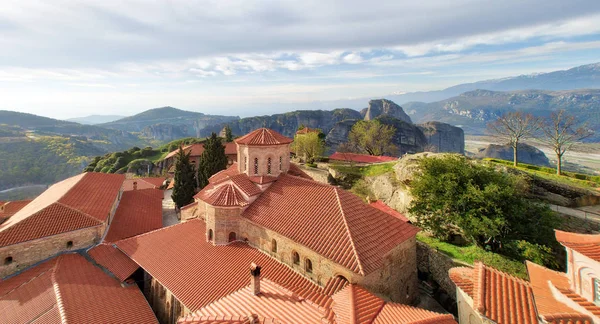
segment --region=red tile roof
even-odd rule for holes
[[[309,301],[302,298],[293,292],[267,279],[261,279],[260,287],[261,291],[260,295],[255,296],[252,291],[250,284],[237,291],[214,302],[183,318],[178,321],[180,323],[196,323],[216,318],[225,318],[239,320],[247,319],[249,314],[256,314],[262,324],[267,319],[276,319],[278,322],[292,324],[320,323],[324,315],[324,310],[313,304]],[[250,281],[249,272],[247,276],[248,284]]]
[[[241,242],[224,245],[214,246],[203,238],[206,229],[203,221],[196,219],[117,242],[116,246],[142,267],[147,272],[173,293],[177,299],[189,309],[195,311],[248,285],[250,280],[249,267],[252,262],[262,266],[261,276],[274,282],[319,305],[326,304],[328,299],[320,287],[269,256]]]
[[[274,231],[310,248],[318,253],[359,274],[367,274],[379,268],[383,263],[383,256],[399,244],[415,236],[418,228],[367,205],[357,196],[335,187],[288,175],[283,175],[253,202],[242,215],[257,224]]]
[[[561,243],[564,247],[570,248],[584,255],[593,260],[600,262],[600,234],[581,234],[561,231],[559,230],[555,230],[555,234],[557,241]]]
[[[224,184],[220,185],[210,185],[206,187],[194,197],[200,198],[203,201],[213,206],[228,207],[243,207],[248,205],[248,201],[244,198],[239,190],[232,184]]]
[[[260,184],[264,184],[271,183],[277,180],[278,178],[279,177],[271,176],[250,176],[249,178],[253,183]]]
[[[162,199],[162,192],[157,189],[146,189],[142,190],[136,190],[123,192],[121,200],[115,213],[115,215],[106,235],[104,241],[108,242],[112,242],[151,231],[162,227],[162,201],[157,197],[156,192]]]
[[[592,323],[591,318],[577,311],[558,300],[552,288],[556,289],[562,294],[578,303],[581,302],[584,308],[588,307],[590,312],[598,314],[600,314],[600,308],[592,303],[588,302],[570,290],[569,280],[564,273],[554,271],[528,261],[527,262],[527,268],[533,291],[535,302],[539,316],[546,321],[550,323],[584,323],[588,324]]]
[[[204,151],[204,143],[196,143],[190,145],[184,146],[183,149],[186,154],[190,152],[190,157],[194,156],[195,157],[200,156]],[[233,142],[226,142],[228,143],[223,143],[225,147],[225,155],[237,155],[237,145]],[[164,159],[168,159],[173,157],[178,154],[179,148],[166,155]]]
[[[0,202],[0,206],[4,205],[4,210],[0,213],[0,217],[5,217],[5,218],[9,217],[13,215],[19,211],[32,201],[33,200],[18,200],[16,201]]]
[[[370,206],[382,211],[405,222],[409,222],[409,219],[394,209],[390,207],[382,201],[378,200],[369,204]]]
[[[362,287],[355,285],[349,285],[333,296],[334,301],[332,308],[335,315],[335,322],[338,324],[368,324],[366,323],[389,324],[417,323],[446,324],[455,324],[456,322],[451,314],[441,314],[401,304],[387,302],[372,294]]]
[[[449,275],[450,279],[454,282],[457,287],[461,289],[469,296],[473,298],[473,283],[474,269],[467,267],[456,267],[449,270]]]
[[[3,316],[3,322],[12,323],[18,323],[34,321],[39,322],[50,321],[56,323],[57,318],[63,322],[80,323],[157,323],[156,318],[148,304],[136,285],[123,288],[118,281],[110,277],[79,254],[64,254],[45,262],[7,280],[0,282],[0,312]]]
[[[303,178],[311,180],[313,180],[313,178],[307,174],[301,169],[296,165],[294,163],[290,163],[288,174]]]
[[[233,164],[224,170],[218,172],[209,178],[209,183],[213,183],[220,182],[225,179],[240,174],[238,170],[238,166],[237,162],[234,162]]]
[[[330,156],[329,155],[329,160],[344,161],[348,162],[365,163],[377,163],[397,161],[398,159],[397,157],[381,156],[376,156],[363,154],[349,153],[344,153],[336,152]]]
[[[163,184],[166,178],[154,177],[149,177],[145,178],[141,178],[127,179],[123,182],[123,191],[129,191],[134,190],[134,182],[137,183],[137,189],[159,189]]]
[[[103,243],[92,248],[87,251],[88,255],[97,263],[108,270],[120,280],[123,281],[133,274],[139,267],[139,266],[122,252],[111,244]]]
[[[474,308],[480,313],[486,317],[499,324],[506,324],[510,323],[521,324],[538,323],[531,285],[527,282],[487,266],[480,262],[476,262],[474,267],[473,284],[473,292]]]
[[[239,138],[234,141],[239,144],[250,145],[273,145],[288,144],[292,142],[293,140],[284,136],[281,134],[273,130],[265,128],[261,128],[251,132],[246,135]]]

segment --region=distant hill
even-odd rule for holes
[[[448,99],[431,103],[417,102],[407,103],[403,105],[406,112],[417,122],[433,120],[448,123],[463,128],[466,134],[476,135],[485,133],[487,123],[494,120],[499,116],[509,111],[524,111],[539,116],[549,116],[551,112],[563,109],[576,116],[580,121],[585,123],[597,133],[590,141],[600,141],[600,89],[581,89],[577,90],[555,91],[530,90],[501,92],[497,91],[481,90],[470,91]]]
[[[171,107],[163,107],[148,110],[130,117],[123,118],[112,122],[100,124],[97,126],[125,131],[138,132],[147,137],[165,142],[179,138],[191,136],[200,137],[201,132],[204,128],[240,119],[236,116],[207,115],[202,113],[187,111]]]
[[[67,119],[67,121],[75,122],[77,123],[89,125],[94,125],[103,123],[107,123],[121,119],[126,117],[127,116],[113,115],[89,115],[89,116],[73,118]]]

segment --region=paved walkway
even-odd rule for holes
[[[550,204],[551,209],[559,213],[580,218],[583,219],[600,223],[600,213],[595,212],[591,210],[595,210],[598,206],[589,206],[585,209],[582,208],[576,209],[560,206]],[[592,209],[588,210],[590,208],[588,207],[592,207]]]
[[[162,202],[163,208],[163,227],[165,227],[177,224],[180,222],[175,211],[175,204],[171,198],[172,190],[164,190],[164,197]]]

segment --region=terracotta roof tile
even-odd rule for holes
[[[271,183],[279,179],[277,178],[279,177],[271,176],[250,176],[249,179],[254,183],[260,184],[264,184]]]
[[[418,232],[418,228],[371,207],[363,203],[361,199],[348,192],[339,189],[335,187],[288,175],[283,175],[262,194],[241,215],[266,228],[274,231],[310,248],[320,254],[357,273],[368,274],[383,265],[383,256],[399,244],[412,237]]]
[[[473,292],[474,308],[484,316],[499,324],[509,324],[507,323],[521,324],[538,323],[533,297],[531,285],[525,281],[484,265],[480,262],[476,262],[475,265],[473,278]]]
[[[336,152],[329,157],[330,160],[343,161],[349,162],[364,163],[377,163],[397,161],[399,157],[380,156],[376,156],[363,154],[349,153],[342,153]]]
[[[79,254],[63,254],[0,283],[0,312],[3,316],[2,321],[9,323],[20,323],[34,321],[38,323],[56,323],[61,321],[75,323],[157,323],[155,316],[137,286],[121,287],[118,282],[90,263]]]
[[[278,284],[319,305],[324,305],[329,301],[320,287],[276,260],[244,243],[238,242],[227,245],[214,246],[204,239],[205,225],[201,220],[196,219],[117,242],[117,246],[152,276],[172,292],[179,301],[193,312],[248,285],[250,280],[249,267],[252,262],[262,266],[261,276]]]
[[[209,183],[217,183],[223,181],[223,180],[236,175],[239,175],[238,167],[237,162],[236,162],[224,170],[218,172],[209,178]]]
[[[97,263],[108,270],[120,280],[123,281],[133,274],[139,267],[139,266],[122,252],[111,244],[103,243],[92,248],[87,251],[88,255]]]
[[[378,200],[369,204],[370,206],[382,211],[405,222],[409,222],[409,219],[405,217],[405,216],[394,209],[390,207],[382,201]]]
[[[551,270],[531,262],[527,261],[527,268],[533,290],[534,298],[538,313],[540,317],[549,322],[571,321],[574,323],[581,320],[581,323],[591,323],[590,317],[578,312],[557,299],[552,290],[552,287],[578,302],[581,298],[569,290],[570,286],[569,281],[565,274]],[[588,303],[594,305],[593,309],[589,309],[592,313],[600,309],[592,303]]]
[[[166,178],[154,177],[147,177],[144,178],[125,179],[123,183],[123,191],[129,191],[134,190],[134,182],[137,183],[137,189],[159,189],[163,184]]]
[[[400,304],[387,302],[372,294],[362,287],[355,285],[349,285],[333,296],[334,301],[332,308],[335,314],[335,323],[340,324],[366,324],[370,323],[377,324],[432,323],[430,324],[455,324],[456,322],[451,314],[441,314],[418,308]]]
[[[338,276],[331,278],[327,283],[324,289],[324,294],[328,296],[332,296],[333,295],[344,288],[349,284],[347,280],[345,278]]]
[[[40,211],[16,223],[9,227],[5,227],[15,216],[0,226],[0,246],[5,246],[71,231],[84,228],[101,225],[100,221],[92,217],[59,203],[54,203]]]
[[[0,217],[9,217],[13,215],[19,211],[32,201],[33,200],[20,200],[16,201],[12,201],[4,202],[4,209],[3,212],[0,212]],[[3,205],[0,201],[0,206]]]
[[[247,175],[243,174],[239,174],[231,177],[231,181],[241,190],[248,196],[254,196],[259,194],[263,192],[251,181]]]
[[[235,142],[239,144],[250,145],[273,145],[288,144],[292,142],[293,140],[284,136],[281,134],[273,130],[265,128],[260,128],[253,131],[235,140]]]
[[[163,193],[157,189],[145,189],[143,190],[136,190],[123,192],[122,197],[112,222],[105,237],[104,241],[108,242],[112,242],[154,230],[162,227],[162,202],[154,193],[158,193],[161,198]]]
[[[555,234],[557,241],[561,243],[564,247],[570,248],[588,257],[593,260],[600,262],[600,234],[582,234],[566,232],[558,230],[555,230]]]
[[[267,279],[261,279],[261,293],[258,295],[254,295],[249,285],[242,288],[206,306],[178,321],[180,323],[197,323],[200,321],[213,318],[232,318],[238,320],[249,317],[247,314],[257,314],[262,324],[267,321],[264,319],[276,319],[281,322],[291,324],[321,323],[324,314],[324,310],[304,299],[300,297],[296,294]],[[248,282],[250,281],[248,273]]]
[[[199,198],[203,201],[213,206],[230,207],[242,207],[248,205],[248,202],[242,195],[234,185],[230,184],[217,185],[219,186],[212,185],[202,190],[199,194]]]
[[[450,279],[454,282],[456,286],[464,291],[468,295],[473,298],[473,281],[474,269],[467,267],[456,267],[449,270],[449,275]]]

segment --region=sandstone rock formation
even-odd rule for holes
[[[550,166],[549,160],[543,152],[535,147],[521,142],[518,147],[518,162],[544,166]],[[479,150],[475,157],[480,158],[492,158],[513,161],[513,148],[507,144],[503,145],[491,144],[485,148]]]
[[[388,116],[393,117],[408,123],[412,124],[412,121],[408,115],[404,111],[402,107],[391,101],[386,99],[380,99],[376,100],[369,100],[369,107],[362,110],[361,114],[364,118],[364,120],[372,120],[380,116]]]
[[[464,131],[459,127],[453,126],[449,124],[433,121],[417,125],[424,135],[428,144],[424,151],[437,152],[448,152],[464,154],[464,148],[465,144],[464,139]]]

